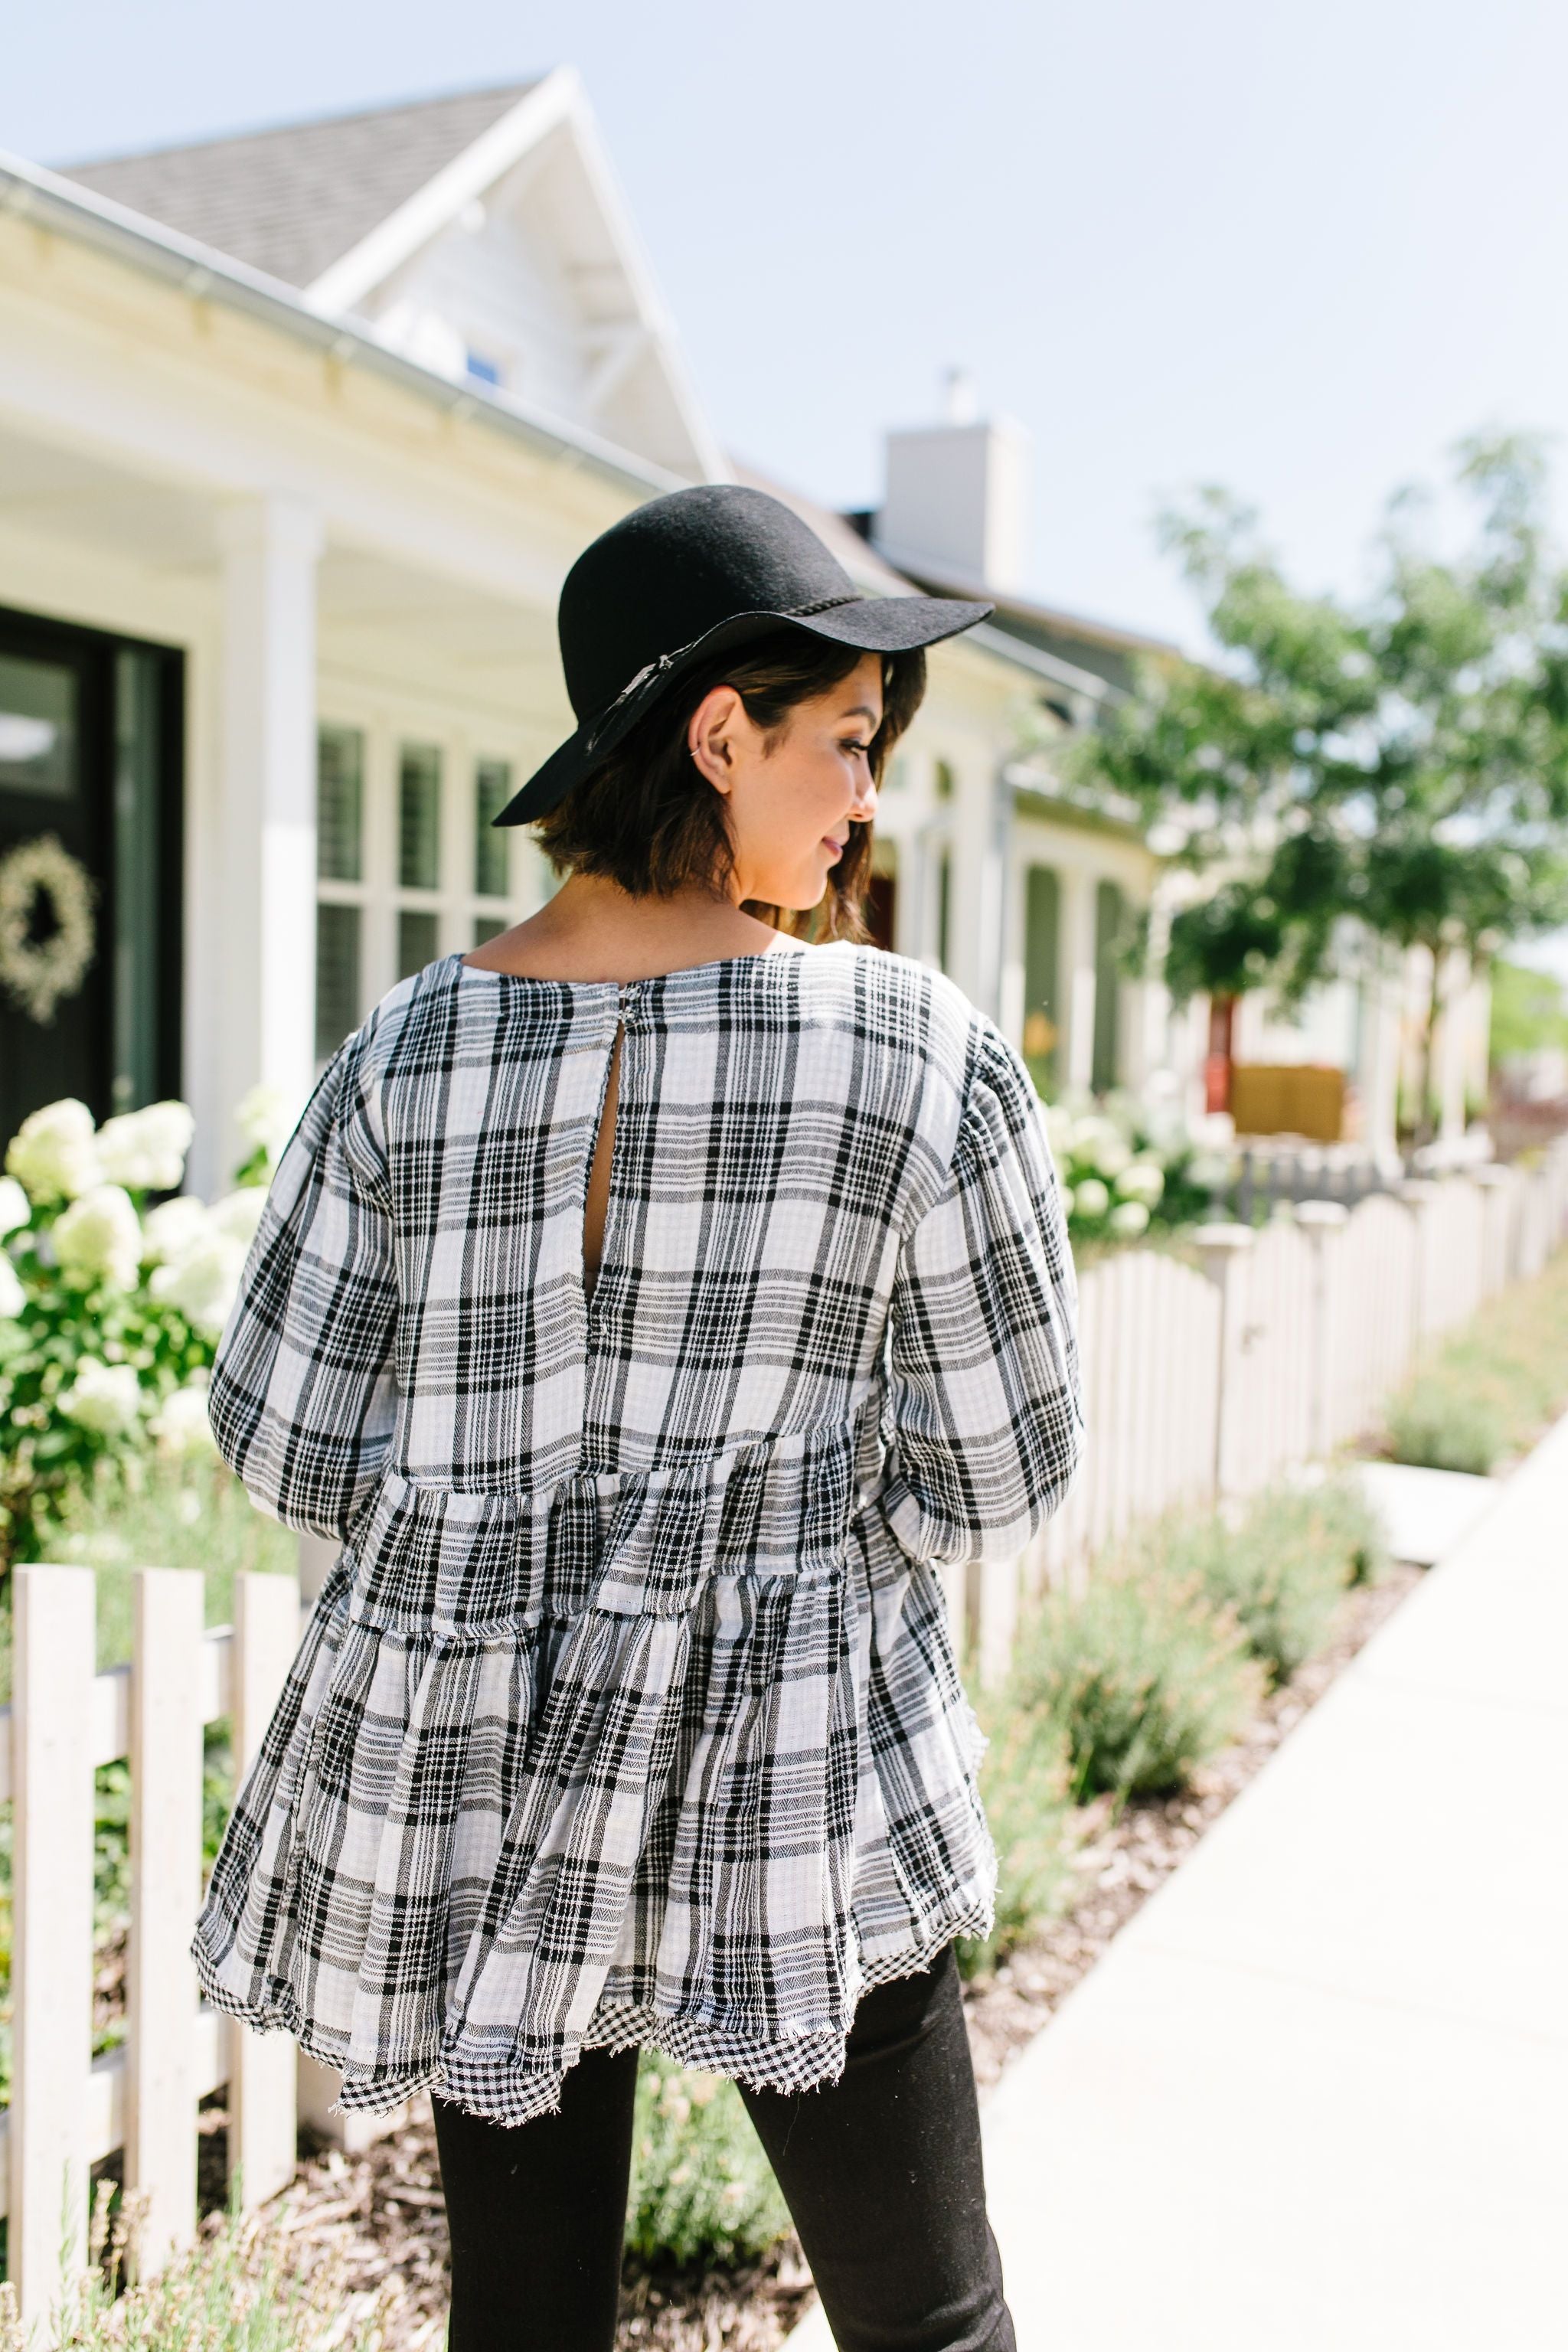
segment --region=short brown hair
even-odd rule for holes
[[[721,801],[694,765],[686,739],[691,716],[712,688],[728,684],[738,693],[753,724],[772,735],[783,729],[794,706],[830,692],[865,657],[859,649],[785,629],[740,652],[711,658],[668,691],[599,767],[534,823],[533,835],[556,873],[582,872],[609,877],[635,896],[667,896],[694,885],[721,886],[731,871],[733,853]],[[787,932],[826,940],[868,938],[862,901],[870,867],[871,825],[856,821],[817,908],[798,910],[748,904],[751,910]],[[882,656],[884,712],[868,751],[868,764],[879,783],[890,751],[919,709],[925,688],[925,655],[919,649]]]

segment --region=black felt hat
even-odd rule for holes
[[[666,690],[700,661],[786,626],[865,652],[891,654],[933,644],[983,620],[994,608],[989,604],[925,596],[865,597],[807,524],[777,498],[742,485],[710,485],[671,492],[636,509],[600,536],[576,560],[563,586],[557,619],[565,681],[580,725],[497,814],[496,825],[521,824],[542,815],[594,770]]]

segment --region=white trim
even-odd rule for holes
[[[574,68],[563,66],[549,75],[304,290],[303,300],[317,314],[333,316],[360,308],[368,293],[399,268],[535,146],[570,114],[581,90]]]
[[[558,68],[304,291],[305,304],[322,317],[338,317],[363,306],[369,295],[546,140],[551,131],[566,128],[609,236],[637,320],[654,350],[702,479],[728,480],[731,473],[686,370],[672,322],[663,304],[649,261],[612,168],[574,68]],[[592,395],[595,404],[609,395],[603,385]]]

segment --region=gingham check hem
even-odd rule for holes
[[[646,2041],[689,2063],[784,2090],[834,2078],[861,1990],[919,1967],[956,1935],[989,1932],[996,1865],[975,1782],[981,1740],[953,1664],[941,1568],[1016,1556],[1067,1487],[1082,1443],[1072,1272],[1039,1104],[1015,1049],[939,974],[870,949],[828,948],[699,967],[632,986],[515,982],[444,959],[395,991],[330,1065],[280,1161],[213,1370],[210,1412],[221,1451],[262,1508],[342,1544],[223,1838],[193,1947],[207,1999],[259,2028],[281,2026],[343,2078],[343,2107],[385,2113],[421,2085],[510,2123],[550,2110],[582,2048]],[[625,1033],[610,1202],[591,1307],[582,1275],[583,1192],[616,1027]]]

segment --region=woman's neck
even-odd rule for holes
[[[603,877],[573,875],[537,913],[485,943],[464,960],[473,966],[542,979],[629,982],[723,958],[795,949],[800,943],[749,914],[731,900],[693,891],[665,898],[634,896]]]

